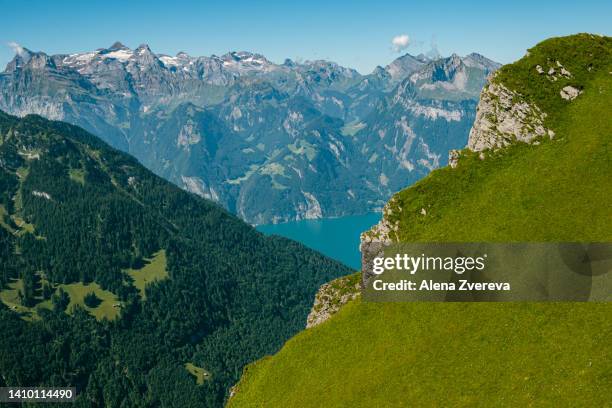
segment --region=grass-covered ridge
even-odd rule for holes
[[[276,406],[325,407],[420,406],[609,406],[612,389],[612,325],[612,304],[606,303],[503,303],[494,304],[446,303],[376,304],[353,301],[330,320],[291,339],[277,355],[259,361],[247,368],[229,405],[233,407]],[[548,40],[531,49],[524,59],[502,68],[495,79],[547,112],[546,125],[556,133],[554,140],[541,140],[539,145],[518,144],[495,152],[487,152],[485,160],[465,151],[456,169],[443,168],[395,196],[389,221],[399,223],[398,238],[402,241],[612,241],[612,119],[612,38],[585,34]],[[555,64],[558,59],[573,75],[573,79],[550,81],[536,72],[536,65]],[[570,103],[558,95],[562,86],[576,86],[584,92]]]

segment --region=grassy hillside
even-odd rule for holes
[[[489,304],[453,303],[375,304],[353,301],[326,323],[303,332],[289,341],[277,355],[258,361],[246,370],[229,407],[260,407],[293,406],[307,407],[440,406],[612,406],[612,348],[608,339],[612,338],[612,303],[505,303]],[[395,196],[390,222],[399,222],[398,238],[402,241],[612,241],[612,119],[612,38],[586,35],[549,39],[530,50],[528,55],[516,63],[502,68],[496,79],[548,114],[545,125],[557,134],[553,140],[540,140],[538,145],[517,144],[496,152],[487,152],[483,161],[476,154],[464,151],[457,168],[438,169],[425,179]],[[554,65],[558,59],[573,75],[572,79],[549,80],[536,72],[536,65]],[[572,85],[584,92],[570,103],[559,96],[561,87]]]
[[[75,307],[83,307],[99,320],[104,318],[110,320],[116,319],[120,314],[119,300],[116,295],[106,290],[103,290],[97,283],[85,284],[81,282],[63,285],[59,285],[70,297],[70,302],[67,308],[68,313],[74,313]],[[90,293],[94,293],[101,302],[95,307],[89,307],[85,305],[84,298]]]
[[[120,303],[117,297],[112,293],[103,289],[97,283],[85,284],[80,282],[68,284],[52,284],[53,293],[57,293],[60,288],[68,294],[70,300],[66,308],[66,313],[72,314],[76,307],[82,307],[98,320],[104,319],[113,320],[120,315]],[[41,296],[36,296],[32,305],[28,306],[24,305],[19,297],[19,293],[24,291],[24,283],[22,279],[13,279],[0,292],[0,301],[11,310],[17,312],[24,320],[29,321],[33,319],[41,319],[39,311],[48,310],[53,310],[53,305],[50,299],[46,299]],[[85,305],[84,298],[88,293],[94,293],[100,300],[100,304],[95,307],[89,307]]]
[[[612,331],[609,324],[612,308],[607,304],[480,304],[454,303],[376,304],[356,301],[349,304],[328,322],[303,332],[289,341],[277,355],[260,361],[248,367],[235,395],[230,401],[229,407],[365,407],[434,406],[470,407],[510,406],[609,406],[612,383],[612,351],[609,341]]]
[[[84,284],[82,282],[66,284],[53,284],[46,281],[52,289],[51,293],[55,294],[60,288],[68,294],[70,300],[65,311],[70,314],[76,306],[82,307],[99,320],[104,319],[113,320],[120,316],[121,309],[124,305],[113,293],[103,289],[96,283]],[[23,279],[14,279],[5,285],[4,289],[0,289],[0,301],[13,310],[19,313],[25,320],[41,318],[36,310],[43,309],[51,310],[53,306],[51,301],[40,295],[34,297],[31,306],[24,306],[18,294],[24,291]],[[133,284],[140,293],[142,300],[146,299],[145,287],[155,282],[169,277],[166,268],[166,258],[165,251],[161,250],[153,255],[151,259],[145,259],[146,264],[140,268],[136,269],[131,268],[127,270],[127,274],[133,279]],[[93,308],[85,305],[84,298],[88,293],[93,293],[101,300],[100,304]]]
[[[166,255],[164,249],[152,255],[154,256],[150,259],[146,259],[146,264],[142,267],[138,269],[130,268],[127,273],[133,280],[134,285],[139,291],[142,298],[146,300],[146,292],[145,290],[146,286],[160,280],[166,279],[168,276]]]
[[[18,313],[26,320],[38,318],[38,314],[35,308],[30,307],[23,305],[19,296],[19,293],[23,291],[23,279],[11,279],[0,292],[0,301],[9,308],[9,309]],[[39,298],[36,308],[42,308],[51,309],[52,305],[50,301]]]

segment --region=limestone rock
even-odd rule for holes
[[[401,207],[396,206],[396,198],[394,195],[383,208],[383,216],[380,222],[367,231],[361,234],[360,239],[360,250],[362,258],[362,283],[366,282],[374,275],[368,271],[373,271],[372,264],[374,258],[381,255],[385,247],[391,243],[398,241],[397,231],[399,230],[399,220],[391,221],[390,218],[393,214],[392,208],[397,208],[397,211],[401,211]]]
[[[460,155],[460,151],[458,150],[450,150],[449,153],[449,157],[448,161],[451,168],[455,168],[457,167]]]
[[[393,213],[391,208],[395,201],[395,197],[392,197],[382,210],[383,216],[380,222],[367,231],[361,234],[360,240],[361,240],[360,250],[364,243],[368,244],[373,242],[388,243],[394,242],[391,236],[395,234],[393,233],[398,230],[398,224],[391,223],[388,218]]]
[[[570,86],[566,86],[560,91],[560,95],[563,99],[572,101],[573,100],[577,98],[582,92],[582,91],[574,87]]]
[[[561,75],[565,76],[567,78],[571,78],[571,74],[568,70],[563,67],[561,69]]]
[[[339,278],[321,286],[315,297],[314,304],[307,318],[306,329],[310,328],[318,325],[329,319],[333,315],[338,312],[343,305],[356,298],[360,295],[360,281],[353,275],[345,277]]]
[[[545,113],[540,110],[535,104],[529,103],[519,94],[510,90],[503,85],[495,82],[494,79],[483,89],[474,124],[470,132],[468,143],[468,148],[473,151],[478,152],[489,149],[498,149],[517,141],[530,143],[538,137],[548,134],[548,130],[544,126]]]

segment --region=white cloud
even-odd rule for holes
[[[398,52],[400,52],[407,48],[410,44],[410,40],[409,36],[405,34],[394,36],[391,42],[393,51]]]
[[[22,56],[24,52],[24,48],[22,46],[15,42],[9,42],[7,45],[18,55]]]
[[[429,58],[433,59],[437,59],[441,57],[441,55],[438,49],[436,36],[434,34],[431,38],[430,45],[430,49],[426,54]]]

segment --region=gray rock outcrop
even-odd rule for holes
[[[394,195],[383,208],[381,221],[375,225],[370,230],[363,232],[360,236],[360,249],[362,261],[362,288],[373,275],[369,271],[373,270],[372,265],[373,259],[383,253],[385,246],[398,240],[397,233],[399,226],[399,221],[391,221],[389,216],[393,215],[393,208],[399,208],[395,211],[401,211],[401,207],[396,206],[396,199]]]
[[[519,94],[507,88],[503,85],[495,82],[494,79],[483,89],[474,124],[470,132],[468,143],[468,149],[477,152],[489,149],[499,149],[517,141],[530,143],[539,137],[546,136],[553,137],[554,133],[550,129],[546,129],[544,125],[546,114],[533,103],[529,103]]]
[[[582,91],[572,86],[566,86],[560,90],[560,95],[563,99],[571,101],[577,98],[582,92]]]
[[[343,277],[334,280],[321,286],[315,297],[315,301],[310,313],[307,318],[306,329],[310,328],[318,325],[329,319],[333,315],[339,311],[341,307],[350,301],[356,299],[360,294],[360,286],[358,276],[354,275]]]
[[[449,152],[449,159],[448,161],[451,168],[456,168],[458,164],[458,162],[460,155],[460,151],[458,150],[452,150],[450,151]]]

